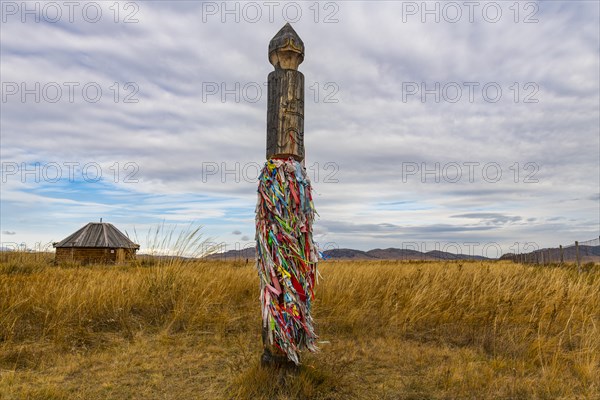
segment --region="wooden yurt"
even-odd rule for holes
[[[62,262],[75,262],[84,264],[91,263],[118,263],[128,261],[134,259],[136,252],[140,246],[132,241],[112,224],[100,222],[101,223],[89,223],[77,231],[61,241],[53,243],[53,246],[56,250],[55,261],[59,263]]]

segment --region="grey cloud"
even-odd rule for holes
[[[468,213],[466,214],[452,215],[451,218],[456,218],[477,219],[491,222],[497,224],[502,224],[521,221],[523,219],[519,216],[510,216],[499,213]]]
[[[547,221],[551,222],[556,221],[564,220],[566,218],[562,217],[558,216],[559,217],[552,217],[547,219]]]
[[[445,224],[437,224],[422,226],[402,226],[389,223],[371,224],[359,224],[343,222],[326,221],[320,223],[320,226],[326,228],[329,232],[348,233],[386,234],[406,235],[416,234],[420,235],[425,234],[431,234],[451,232],[462,232],[481,231],[493,229],[492,227],[484,226],[464,226]]]

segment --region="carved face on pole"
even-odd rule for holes
[[[293,158],[298,161],[302,161],[305,155],[304,146],[304,75],[296,69],[304,58],[304,44],[292,27],[288,23],[274,36],[269,45],[269,61],[276,68],[268,76],[267,148],[266,159],[279,158]]]

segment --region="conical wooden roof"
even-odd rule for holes
[[[132,241],[125,235],[121,232],[113,225],[109,223],[89,223],[61,241],[52,245],[56,248],[66,247],[70,248],[77,247],[83,247],[88,248],[92,247],[101,248],[118,248],[139,249],[140,246]]]

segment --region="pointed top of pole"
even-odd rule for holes
[[[269,62],[277,68],[297,70],[298,66],[304,59],[304,43],[296,32],[289,23],[286,23],[272,39],[269,44]]]

